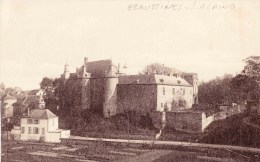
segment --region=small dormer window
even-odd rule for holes
[[[165,81],[162,79],[160,79],[160,82],[163,83]]]
[[[35,119],[34,122],[34,124],[39,124],[39,120],[37,119]]]
[[[32,124],[33,123],[32,119],[27,119],[27,124]]]
[[[180,84],[182,82],[179,80],[177,80],[178,84]]]

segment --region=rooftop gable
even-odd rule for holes
[[[26,117],[30,118],[45,119],[53,118],[57,117],[56,115],[49,110],[47,109],[34,109],[30,111],[29,115],[25,116]]]

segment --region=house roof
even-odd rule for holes
[[[162,75],[152,74],[150,75],[131,75],[121,76],[120,75],[118,84],[149,84],[166,85],[184,86],[191,86],[187,81],[182,78],[173,76]]]
[[[34,89],[36,90],[32,90],[28,92],[28,95],[36,95],[39,91],[43,91],[40,89]]]
[[[30,95],[26,96],[26,97],[22,103],[24,105],[29,105],[31,103],[38,103],[39,101],[39,96],[31,95]]]
[[[16,97],[14,97],[9,94],[7,94],[4,98],[4,100],[11,99],[16,99]]]
[[[47,109],[34,109],[30,111],[29,115],[25,116],[26,117],[31,118],[46,119],[58,117],[56,115],[49,110]]]

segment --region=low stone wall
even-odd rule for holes
[[[178,112],[167,112],[166,115],[166,125],[170,127],[175,128],[176,130],[187,131],[185,132],[195,133],[202,132],[203,130],[202,122],[203,118],[202,117],[202,113],[200,112],[189,112],[182,111]]]

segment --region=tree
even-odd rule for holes
[[[259,80],[260,78],[260,56],[251,56],[243,60],[246,64],[242,72],[242,74],[244,74],[251,77],[254,77]]]
[[[251,56],[243,60],[246,64],[242,72],[234,77],[231,75],[224,75],[223,77],[219,77],[208,82],[202,82],[199,86],[198,95],[200,102],[200,103],[212,105],[223,104],[230,104],[233,102],[242,102],[245,100],[259,100],[260,94],[260,56]]]
[[[260,89],[259,85],[256,80],[252,77],[245,75],[241,74],[238,74],[233,78],[231,82],[231,86],[232,90],[236,93],[236,99],[237,101],[250,100],[258,100],[260,96]]]
[[[163,74],[167,75],[173,73],[181,73],[181,71],[177,70],[178,69],[168,67],[163,64],[157,63],[153,63],[148,65],[139,73],[142,74]]]
[[[215,105],[222,104],[230,104],[233,102],[234,94],[230,87],[231,81],[233,77],[233,76],[229,74],[226,74],[222,77],[218,77],[208,82],[203,82],[199,85],[198,96],[199,99],[201,104]]]
[[[187,101],[184,99],[179,99],[178,104],[179,102],[179,107],[184,107],[184,109],[187,105]]]
[[[260,76],[260,56],[251,56],[243,60],[246,64],[244,67],[244,68],[241,73],[241,74],[236,75],[232,80],[231,84],[231,88],[235,91],[237,95],[237,99],[241,101],[244,100],[259,100],[260,94],[260,88],[259,84]]]
[[[46,90],[47,89],[53,86],[53,79],[46,77],[44,77],[41,82],[40,85],[41,88]]]
[[[57,106],[60,104],[58,103],[59,95],[60,91],[59,93],[60,79],[58,78],[54,79],[46,77],[44,77],[41,82],[40,84],[41,88],[45,90],[46,95],[44,96],[44,100],[46,104],[46,107],[50,110],[55,113],[57,113]]]

